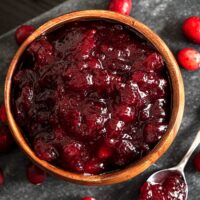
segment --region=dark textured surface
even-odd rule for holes
[[[164,168],[172,166],[178,163],[181,158],[189,147],[197,131],[200,127],[200,89],[199,85],[200,81],[200,71],[193,72],[189,72],[182,70],[185,84],[186,98],[185,112],[180,131],[174,143],[165,155],[155,164],[141,175],[128,182],[111,186],[99,187],[89,187],[76,185],[62,181],[54,177],[49,177],[45,184],[41,186],[34,186],[28,183],[25,176],[25,166],[27,162],[27,158],[17,149],[9,154],[0,157],[0,165],[5,170],[6,182],[4,187],[0,189],[0,200],[7,200],[13,199],[24,200],[47,200],[77,200],[86,195],[91,195],[97,198],[97,200],[137,200],[138,192],[139,187],[152,172]],[[191,15],[200,15],[200,0],[141,0],[134,4],[134,10],[131,15],[143,22],[159,34],[166,42],[175,54],[180,49],[184,47],[192,46],[200,50],[200,47],[189,42],[182,36],[181,29],[181,23],[183,19]],[[28,23],[38,25],[51,18],[70,11],[84,9],[90,9],[95,8],[102,9],[106,9],[107,0],[70,0]],[[17,47],[13,38],[13,30],[0,38],[0,48],[1,52],[0,57],[0,91],[3,92],[3,83],[5,74],[9,63]],[[186,175],[189,186],[189,200],[200,200],[200,175],[194,170],[191,160],[186,168]]]
[[[62,2],[66,1],[68,0],[16,0],[1,0],[0,3],[0,25],[1,23],[0,30],[0,34],[2,34],[13,28],[38,15],[52,8]]]

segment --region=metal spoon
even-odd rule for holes
[[[196,148],[199,145],[200,141],[200,130],[199,130],[190,148],[179,164],[177,166],[167,169],[161,170],[151,175],[147,180],[147,182],[153,185],[156,184],[161,183],[167,176],[173,172],[180,174],[183,178],[184,181],[186,185],[186,196],[185,200],[187,200],[188,196],[188,185],[185,177],[184,170],[185,167],[189,159]]]

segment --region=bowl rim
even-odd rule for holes
[[[179,67],[173,55],[167,46],[161,38],[149,28],[145,25],[132,17],[109,11],[101,10],[87,10],[83,11],[78,11],[69,13],[52,19],[48,21],[41,26],[30,36],[26,40],[19,48],[13,58],[10,64],[6,77],[4,89],[4,100],[6,112],[8,120],[8,124],[16,141],[22,149],[34,163],[43,169],[68,181],[81,184],[90,185],[106,185],[118,183],[126,181],[138,175],[144,171],[160,158],[165,153],[172,143],[176,136],[181,123],[184,109],[185,98],[184,97],[184,88],[183,81]],[[32,41],[43,34],[63,25],[64,24],[72,21],[83,20],[87,19],[90,20],[94,19],[111,20],[128,26],[134,29],[146,38],[160,53],[163,57],[166,63],[171,81],[172,87],[172,113],[167,131],[157,145],[145,156],[134,163],[129,165],[123,169],[99,175],[88,175],[79,174],[64,170],[38,158],[29,146],[19,128],[12,114],[11,107],[11,94],[12,78],[16,68],[19,59],[26,48]]]

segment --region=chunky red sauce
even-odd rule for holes
[[[171,173],[165,178],[163,179],[161,183],[153,185],[147,182],[142,186],[140,195],[139,200],[186,200],[186,185],[184,181],[182,176],[176,173]]]
[[[123,167],[142,157],[154,147],[166,131],[170,113],[170,88],[167,76],[165,64],[160,54],[145,40],[139,37],[136,33],[121,25],[105,21],[90,21],[70,23],[39,38],[28,47],[21,61],[13,79],[14,90],[13,110],[17,121],[38,157],[72,171],[82,173],[98,174]]]

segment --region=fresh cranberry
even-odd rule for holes
[[[6,125],[7,121],[7,117],[4,104],[0,107],[0,118],[1,122],[5,123]]]
[[[36,185],[40,185],[41,184],[45,181],[46,177],[46,176],[45,172],[33,164],[29,164],[27,167],[27,169],[26,173],[27,177],[30,182],[31,183]]]
[[[89,197],[85,197],[80,200],[97,200],[95,198],[91,197],[87,196]]]
[[[14,142],[9,129],[7,126],[1,125],[0,128],[0,152],[6,152],[10,150]]]
[[[19,45],[23,43],[35,30],[35,28],[33,26],[29,25],[22,25],[16,30],[15,34],[16,40]]]
[[[78,173],[100,174],[112,170],[116,170],[136,161],[149,152],[163,136],[166,131],[170,116],[170,93],[166,66],[162,57],[148,42],[121,24],[97,20],[81,22],[72,22],[61,27],[36,39],[28,46],[13,78],[13,110],[16,119],[37,156],[41,159],[73,172]]]
[[[182,26],[182,27],[183,32],[187,38],[194,42],[198,44],[200,44],[200,18],[196,16],[192,16],[188,18],[184,21],[184,22]]]
[[[200,68],[200,52],[194,49],[190,48],[185,48],[180,51],[179,50],[178,56],[178,60],[182,67],[188,70],[196,70]]]
[[[197,153],[194,160],[194,163],[196,170],[200,172],[200,153]]]
[[[109,10],[113,11],[118,12],[125,15],[130,15],[132,7],[132,0],[110,0],[109,6]]]
[[[4,183],[4,177],[3,172],[0,168],[0,185],[1,187]]]

